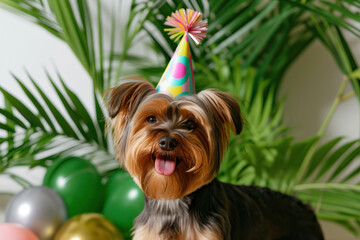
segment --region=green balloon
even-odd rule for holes
[[[76,157],[71,157],[57,160],[48,168],[43,181],[43,185],[54,189],[63,199],[67,208],[69,218],[79,214],[93,212],[100,212],[103,205],[103,195],[104,189],[101,181],[101,177],[94,166],[87,160]]]
[[[121,170],[118,170],[111,175],[108,180],[106,184],[105,193],[105,201],[103,211],[103,215],[114,223],[125,237],[126,238],[130,237],[130,230],[133,226],[133,222],[136,217],[141,213],[144,207],[144,195],[140,188],[136,185],[130,175],[126,173]]]

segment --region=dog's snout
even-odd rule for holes
[[[164,136],[160,138],[158,142],[161,149],[163,150],[170,151],[174,149],[175,149],[178,144],[177,140],[175,138],[167,136]]]

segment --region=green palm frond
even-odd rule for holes
[[[0,0],[0,6],[22,15],[27,19],[35,23],[51,33],[52,34],[60,38],[61,38],[60,28],[54,17],[52,15],[47,5],[41,0],[34,0],[30,1],[24,0]]]
[[[351,62],[353,71],[357,68],[356,63],[348,50],[348,44],[342,36],[341,30],[349,31],[356,36],[360,36],[360,30],[356,24],[360,21],[359,17],[355,13],[360,7],[357,1],[336,2],[330,1],[293,1],[289,0],[269,1],[256,0],[252,1],[209,1],[208,5],[204,4],[199,0],[193,0],[188,2],[178,1],[169,2],[167,1],[150,16],[145,29],[156,47],[168,62],[172,53],[171,49],[175,49],[176,45],[163,30],[164,26],[158,19],[165,19],[174,9],[182,7],[192,7],[204,13],[205,17],[209,18],[208,36],[200,46],[192,48],[192,56],[195,62],[207,69],[207,71],[216,71],[213,61],[214,56],[221,59],[232,59],[236,56],[241,56],[241,67],[245,68],[251,66],[258,69],[257,74],[254,79],[256,88],[260,83],[260,79],[271,79],[277,92],[284,74],[288,68],[294,61],[313,40],[320,39],[333,55],[340,68],[344,69],[344,65],[348,65],[347,61]],[[327,43],[334,35],[327,29],[336,29],[341,42],[337,42],[335,47]],[[359,80],[353,85],[359,98]],[[338,59],[344,50],[346,52],[345,59]],[[202,74],[203,69],[198,67],[194,69]],[[345,75],[349,75],[350,71],[344,71]],[[354,10],[350,11],[351,6]],[[320,24],[320,28],[316,27]]]
[[[318,37],[328,49],[333,56],[343,74],[351,80],[352,86],[360,102],[360,77],[353,73],[358,71],[359,67],[343,35],[338,26],[331,26],[328,21],[324,18],[317,20],[311,15],[311,19],[314,26],[314,30],[318,36]]]
[[[220,172],[218,178],[224,181],[228,181],[234,184],[254,184],[260,186],[269,187],[290,194],[294,194],[305,202],[311,204],[316,211],[318,217],[321,219],[335,222],[343,226],[356,235],[360,235],[360,210],[359,206],[360,196],[359,167],[353,167],[360,156],[360,140],[351,141],[339,144],[342,138],[336,138],[329,141],[317,148],[311,160],[311,164],[306,171],[305,177],[298,182],[295,182],[296,176],[307,155],[312,147],[321,139],[317,137],[308,139],[293,144],[293,139],[289,137],[276,140],[273,144],[262,147],[255,144],[257,143],[247,143],[243,148],[235,147],[233,149],[234,144],[230,142],[230,148],[226,155]]]
[[[360,187],[346,184],[332,184],[314,185],[309,186],[305,185],[300,185],[295,189],[304,189],[297,192],[296,195],[305,202],[309,203],[315,208],[317,216],[321,219],[334,222],[344,227],[356,236],[360,236],[360,213],[359,204]]]
[[[19,0],[15,1],[1,0],[0,3],[4,6],[13,10],[18,14],[38,24],[43,27],[45,21],[47,30],[57,37],[67,42],[67,43],[85,69],[93,79],[95,87],[102,92],[105,86],[106,73],[104,71],[104,66],[105,62],[103,54],[104,50],[103,41],[103,35],[101,19],[102,9],[99,3],[97,7],[97,16],[100,20],[96,25],[91,17],[89,5],[87,1],[76,1],[71,4],[70,1],[63,1],[51,0],[43,2],[41,1],[35,1]],[[111,58],[107,64],[112,65]]]
[[[8,123],[1,123],[0,128],[12,134],[5,138],[1,139],[1,152],[2,160],[0,169],[0,173],[3,173],[10,168],[23,165],[32,167],[39,166],[46,166],[53,160],[57,158],[72,155],[80,155],[92,161],[100,168],[102,173],[112,169],[118,166],[115,159],[114,153],[109,152],[109,144],[105,134],[105,117],[103,111],[100,106],[97,94],[94,99],[97,110],[97,117],[90,116],[87,110],[82,102],[72,90],[65,84],[60,75],[58,75],[61,85],[55,83],[54,79],[47,73],[48,79],[56,93],[56,97],[60,100],[62,106],[65,110],[65,114],[58,109],[54,102],[54,96],[49,96],[35,81],[28,73],[28,76],[40,97],[36,97],[35,92],[31,92],[28,87],[24,85],[18,77],[13,76],[33,106],[27,106],[21,102],[18,98],[0,86],[1,92],[11,108],[9,109],[0,108],[0,115],[4,116],[8,121]]]
[[[235,159],[241,159],[254,168],[256,175],[253,183],[258,185],[270,187],[285,192],[292,192],[295,186],[305,184],[311,185],[312,184],[328,183],[351,184],[359,184],[359,180],[360,166],[354,166],[360,154],[360,140],[355,140],[340,144],[341,138],[335,138],[318,147],[311,158],[310,165],[306,168],[305,173],[301,179],[297,179],[294,177],[298,172],[306,157],[312,147],[317,145],[321,137],[316,137],[310,138],[300,142],[294,143],[292,137],[284,137],[276,139],[273,143],[262,146],[255,142],[244,144],[244,149],[238,148],[238,155]],[[263,146],[267,151],[263,150]],[[237,160],[238,164],[241,161]]]
[[[342,138],[335,138],[318,147],[312,157],[311,164],[307,169],[305,177],[293,185],[291,191],[304,201],[310,203],[316,210],[317,216],[321,219],[333,221],[340,224],[345,227],[356,235],[360,235],[360,217],[358,203],[360,200],[360,188],[358,176],[360,171],[358,167],[353,167],[360,155],[360,140],[341,143]],[[287,174],[293,170],[292,174],[296,174],[299,166],[290,155],[289,159],[290,165],[284,168]],[[300,153],[307,153],[312,145],[302,146],[296,156]],[[290,179],[283,179],[288,183]],[[305,159],[304,155],[300,158]],[[307,183],[306,179],[309,179]]]
[[[214,80],[209,80],[211,76],[204,75],[203,78],[208,79],[207,82],[213,84],[213,86],[233,94],[238,97],[239,102],[244,120],[244,129],[240,136],[232,136],[219,173],[218,178],[223,181],[235,184],[254,184],[256,178],[259,179],[259,171],[266,171],[270,169],[262,167],[272,163],[276,154],[277,148],[277,144],[288,139],[285,135],[288,129],[282,122],[283,105],[284,101],[274,101],[274,90],[269,87],[270,81],[263,81],[257,91],[253,91],[256,72],[253,68],[243,69],[236,67],[240,58],[236,57],[230,65],[221,63],[216,61],[219,65],[217,68],[219,73],[213,76]],[[256,156],[261,154],[261,157]]]
[[[356,157],[360,156],[360,141],[358,140],[351,141],[335,149],[335,147],[340,143],[341,138],[335,138],[322,146],[315,152],[311,161],[312,165],[308,167],[307,173],[302,181],[302,182],[307,179],[312,179],[312,181],[332,182],[335,180],[338,182],[344,182],[346,183],[353,180],[357,173],[359,168],[354,168],[351,172],[343,171],[350,166],[349,165],[353,164]],[[340,173],[342,174],[340,177]]]
[[[106,5],[102,1],[98,0],[92,4],[85,0],[73,1],[66,0],[62,1],[54,0],[35,1],[21,0],[0,0],[0,6],[9,9],[19,15],[43,27],[51,33],[67,43],[91,78],[92,78],[95,89],[101,94],[106,90],[117,83],[117,80],[122,72],[124,62],[132,56],[128,52],[135,42],[134,40],[142,29],[145,20],[152,13],[151,9],[157,6],[157,1],[150,1],[137,4],[133,1],[128,11],[130,16],[125,20],[125,24],[117,21],[119,15],[124,11],[120,12],[122,3],[116,1]],[[122,46],[117,41],[120,34],[122,37]],[[111,33],[106,35],[105,26],[109,26],[109,31]],[[119,47],[121,50],[120,58],[115,57],[119,52]]]
[[[38,1],[16,0],[18,1],[0,0],[0,5],[8,8],[42,26],[67,43],[78,58],[93,80],[96,88],[101,92],[116,84],[119,77],[124,74],[124,63],[133,58],[129,52],[137,42],[144,42],[143,32],[153,41],[154,48],[168,62],[176,45],[163,30],[164,26],[162,21],[176,9],[182,7],[195,9],[203,12],[209,20],[208,36],[204,43],[197,48],[192,48],[192,55],[195,61],[210,71],[217,71],[212,64],[214,56],[223,59],[231,59],[235,56],[240,56],[242,67],[254,66],[258,69],[255,79],[255,87],[259,84],[261,79],[271,79],[277,93],[282,77],[288,68],[305,48],[315,39],[320,39],[333,55],[339,66],[347,76],[356,69],[357,65],[340,30],[347,30],[356,36],[360,36],[360,30],[356,24],[360,20],[355,12],[360,8],[357,1],[341,1],[335,2],[322,0],[312,1],[279,0],[275,1],[229,1],[225,0],[215,1],[209,0],[206,5],[200,0],[193,0],[186,2],[177,0],[171,2],[162,0],[142,1],[131,1],[128,17],[123,24],[119,24],[115,17],[119,14],[119,6],[113,3],[110,7],[97,0],[96,6],[92,6],[85,0],[71,2],[54,0]],[[153,64],[146,66],[144,71],[137,72],[151,79],[157,79],[161,73],[151,60],[147,62]],[[105,37],[103,28],[106,22],[110,26],[111,32],[109,36]],[[355,79],[353,85],[355,92],[359,97],[359,79]],[[122,34],[122,43],[120,47],[116,40],[118,34]],[[334,43],[334,33],[328,29],[335,29],[338,40]],[[94,15],[90,10],[92,7],[96,10]]]

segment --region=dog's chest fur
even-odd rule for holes
[[[172,200],[157,200],[146,198],[144,210],[135,222],[134,240],[231,240],[235,239],[248,240],[272,240],[276,239],[289,240],[323,240],[320,227],[312,210],[295,198],[264,188],[255,187],[235,186],[227,184],[215,180],[182,199]]]
[[[145,240],[159,239],[164,240],[178,240],[182,239],[195,240],[203,240],[222,239],[219,229],[215,227],[211,229],[201,226],[197,217],[191,209],[192,196],[188,196],[182,199],[170,200],[162,200],[146,199],[145,210],[137,219],[136,224],[136,229],[134,235],[134,239]]]

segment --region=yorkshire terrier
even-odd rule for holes
[[[127,80],[111,90],[108,106],[113,132],[117,156],[121,165],[132,177],[145,194],[145,208],[135,221],[133,239],[140,240],[323,240],[323,234],[312,209],[295,198],[269,189],[252,186],[237,186],[219,182],[215,177],[219,169],[228,142],[230,128],[236,135],[241,132],[243,124],[238,103],[231,95],[217,90],[204,90],[196,94],[173,98],[169,95],[157,92],[153,85],[144,80]]]

